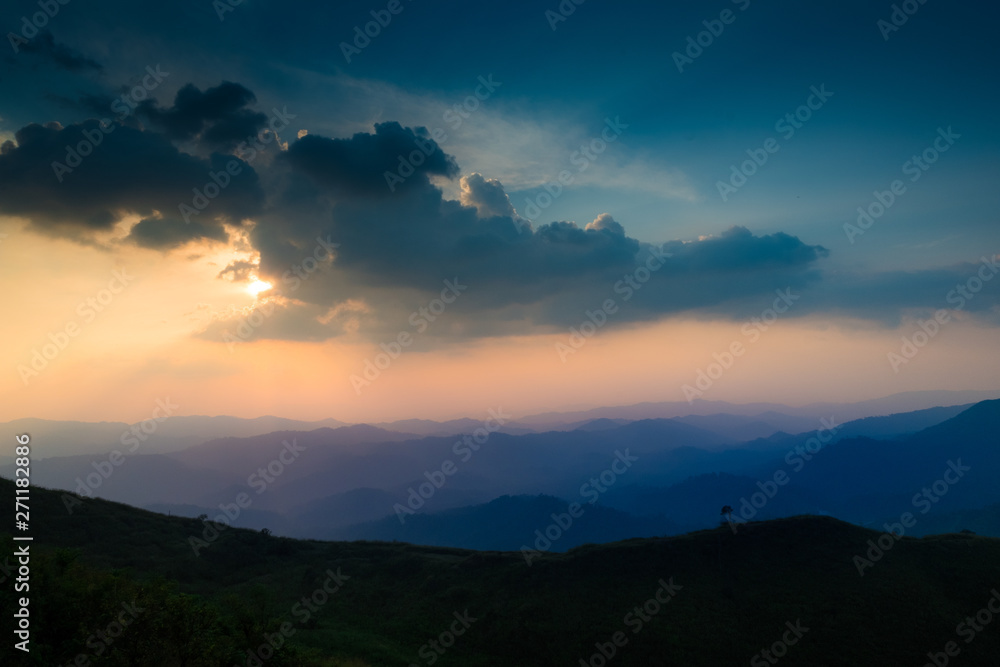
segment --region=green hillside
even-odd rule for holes
[[[972,636],[956,627],[985,607],[1000,582],[1000,540],[967,534],[901,540],[860,577],[853,558],[866,552],[879,534],[829,518],[805,516],[743,526],[736,535],[727,527],[669,538],[639,539],[542,556],[528,566],[520,553],[476,552],[392,543],[296,541],[243,530],[225,530],[195,557],[188,538],[201,535],[206,525],[196,520],[168,517],[105,501],[85,501],[68,512],[61,493],[31,489],[33,649],[29,657],[15,650],[13,664],[67,665],[81,653],[93,665],[246,665],[248,649],[257,649],[284,627],[289,637],[265,665],[419,665],[506,666],[604,664],[593,656],[601,643],[617,665],[738,665],[771,663],[755,654],[792,635],[785,623],[800,627],[794,646],[776,647],[782,665],[922,665],[953,640],[961,652],[953,665],[996,665],[1000,650],[1000,616]],[[123,614],[123,604],[143,608],[108,648],[93,637]],[[2,587],[4,610],[14,608],[11,574]],[[0,534],[0,563],[12,552],[10,534]],[[436,653],[429,640],[451,642],[451,629],[462,634]],[[13,484],[0,479],[4,497],[12,507]],[[673,596],[662,589],[661,581],[673,585]],[[311,610],[301,599],[315,595]],[[667,603],[649,602],[658,592]],[[3,656],[13,653],[8,640]]]

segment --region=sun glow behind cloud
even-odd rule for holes
[[[269,290],[273,287],[272,283],[260,280],[252,276],[252,282],[246,287],[246,291],[255,297],[262,292]]]

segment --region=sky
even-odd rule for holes
[[[654,3],[556,0],[506,3],[207,0],[154,3],[15,0],[0,11],[0,280],[6,300],[0,399],[7,417],[138,421],[167,396],[186,414],[368,421],[484,415],[500,406],[513,415],[649,401],[854,401],[917,389],[998,389],[1000,304],[1000,147],[995,6],[977,2],[821,3],[737,1]]]

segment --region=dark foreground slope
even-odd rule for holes
[[[521,553],[478,552],[392,543],[295,541],[248,531],[224,530],[196,556],[188,540],[206,527],[195,519],[171,518],[104,501],[86,501],[69,514],[58,493],[31,489],[33,653],[12,655],[8,630],[1,664],[69,665],[80,653],[93,665],[258,665],[248,651],[269,657],[268,636],[277,645],[283,623],[289,637],[263,665],[418,665],[509,666],[603,664],[590,658],[599,648],[616,653],[612,665],[724,665],[771,664],[754,655],[773,646],[783,665],[922,665],[953,640],[961,653],[951,661],[964,666],[995,665],[1000,652],[1000,615],[976,632],[958,625],[984,608],[1000,584],[1000,540],[963,535],[900,540],[860,576],[853,558],[866,552],[878,534],[825,517],[798,517],[742,526],[736,535],[727,527],[675,537],[639,539],[542,556],[527,564]],[[130,624],[109,645],[100,638],[130,604],[143,610],[123,617]],[[14,603],[8,574],[0,593],[8,624]],[[12,483],[0,479],[0,496],[11,507]],[[1,534],[0,562],[10,555],[10,536]],[[796,643],[781,646],[782,636]]]

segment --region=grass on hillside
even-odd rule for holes
[[[425,643],[443,633],[464,610],[477,619],[434,664],[467,666],[580,664],[621,630],[628,642],[616,650],[614,665],[748,665],[755,654],[781,638],[788,621],[810,628],[781,661],[783,665],[924,665],[927,651],[941,651],[949,639],[961,645],[961,665],[996,665],[1000,650],[1000,617],[967,645],[955,632],[959,621],[983,608],[1000,582],[1000,540],[967,535],[900,540],[861,577],[853,562],[879,534],[829,518],[796,517],[742,526],[736,535],[727,527],[667,538],[638,539],[547,555],[527,566],[519,553],[477,552],[394,543],[298,541],[228,528],[196,557],[188,541],[205,529],[198,520],[163,516],[116,503],[87,499],[68,513],[61,493],[32,488],[32,603],[35,649],[28,664],[64,665],[81,652],[90,654],[91,664],[246,665],[246,650],[260,645],[286,622],[296,631],[267,665],[429,665]],[[149,608],[99,657],[87,648],[87,637],[113,620],[116,609],[133,597]],[[680,586],[675,596],[635,632],[638,616],[625,615],[654,596],[663,578]],[[330,571],[347,577],[328,601],[305,616],[300,600],[321,589]],[[10,553],[11,538],[0,534],[0,562]],[[4,583],[4,609],[13,605],[11,587]],[[13,498],[13,484],[0,479],[5,498]]]

